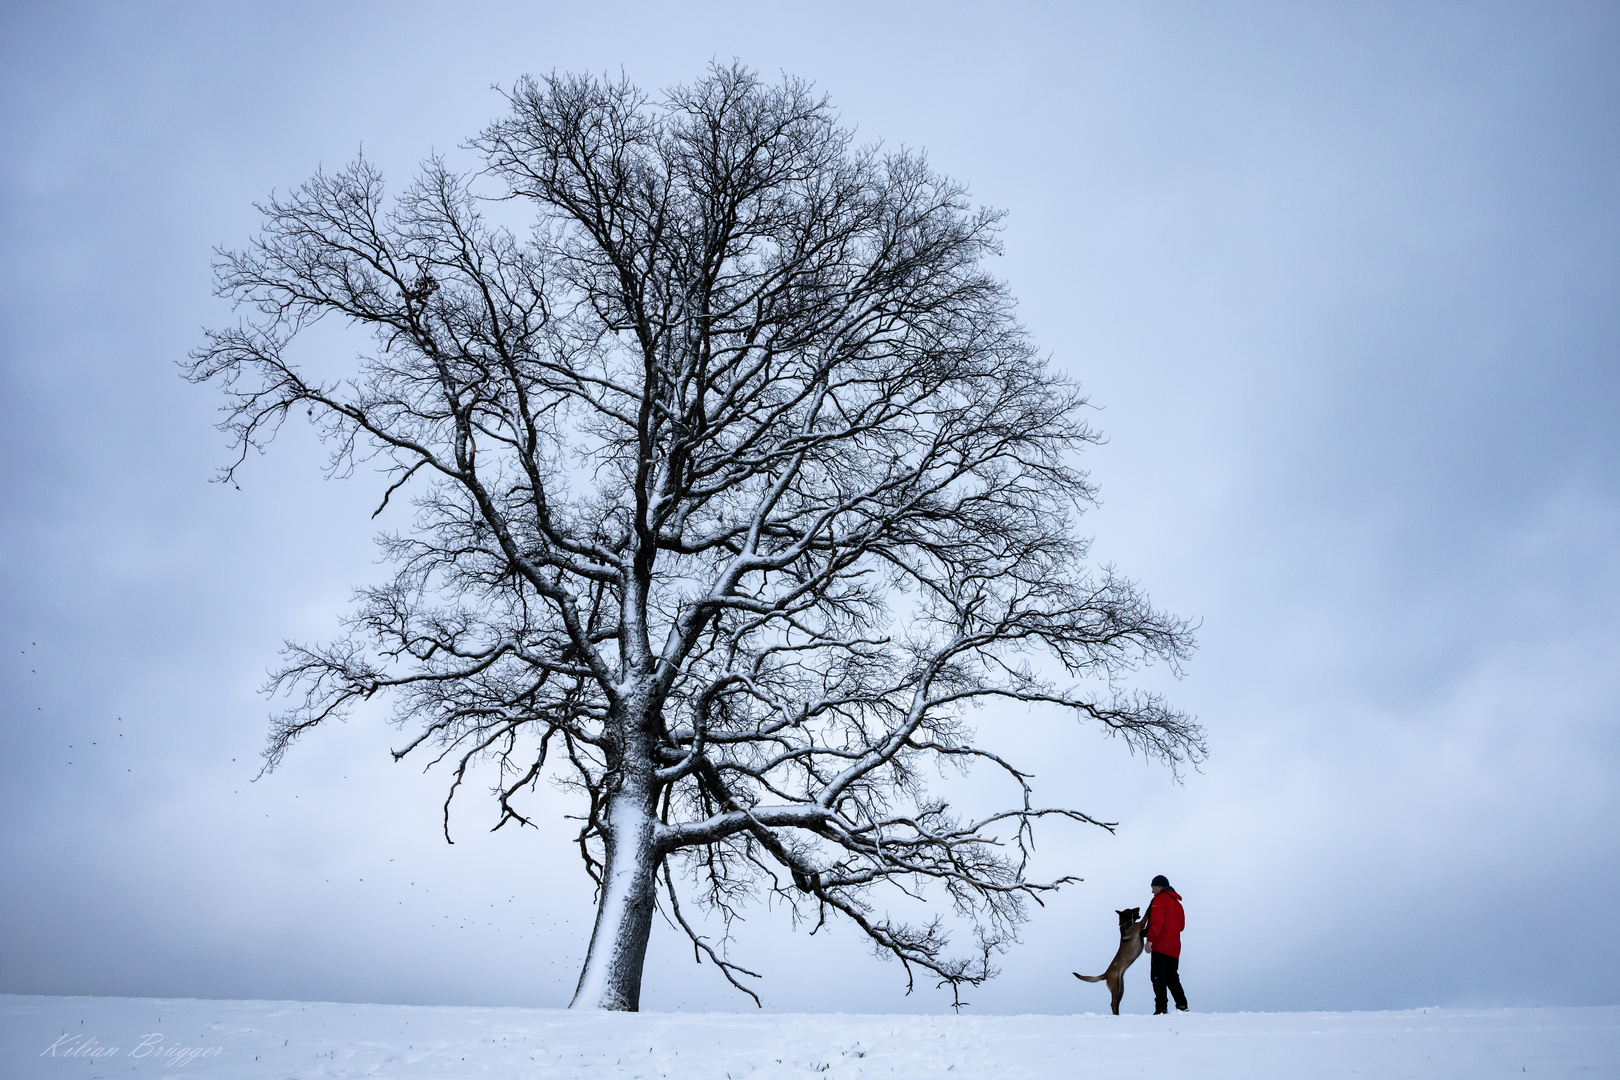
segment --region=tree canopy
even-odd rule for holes
[[[1030,823],[1048,815],[1092,823],[1090,815],[1036,802],[1027,772],[977,742],[965,712],[985,702],[1057,708],[1177,767],[1205,753],[1199,726],[1153,693],[1116,691],[1120,678],[1144,662],[1180,663],[1193,647],[1187,622],[1154,609],[1133,581],[1089,565],[1076,520],[1095,495],[1074,454],[1094,440],[1077,388],[1053,374],[1019,323],[1007,287],[987,271],[1001,221],[916,153],[857,145],[824,98],[793,78],[772,85],[735,63],[657,96],[620,81],[565,75],[519,81],[506,95],[509,112],[468,143],[483,167],[462,173],[437,157],[394,199],[364,158],[264,203],[262,233],[245,249],[220,253],[217,287],[244,315],[192,355],[189,377],[223,385],[239,454],[266,445],[287,415],[308,413],[332,442],[334,470],[374,461],[416,508],[410,527],[382,538],[393,576],[362,591],[345,632],[329,644],[290,644],[272,687],[292,696],[272,727],[267,768],[310,730],[381,692],[408,738],[394,756],[429,754],[450,769],[450,798],[470,776],[488,776],[499,821],[540,827],[524,796],[544,780],[577,793],[582,864],[598,885],[598,916],[574,1004],[634,1009],[656,903],[737,986],[748,973],[689,915],[694,905],[727,921],[743,899],[768,890],[819,918],[847,917],[884,953],[955,988],[992,975],[991,956],[1013,938],[1027,900],[1062,883],[1026,878]],[[370,331],[373,346],[347,379],[309,376],[292,355],[301,331],[327,317]],[[984,765],[1012,786],[1005,810],[964,819],[929,788],[937,764]],[[972,948],[952,949],[941,919],[891,917],[888,906],[932,884],[977,928]],[[533,209],[529,231],[499,226],[505,202]]]

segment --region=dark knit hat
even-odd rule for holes
[[[1150,883],[1151,887],[1162,887],[1168,889],[1170,888],[1170,884],[1167,878],[1161,874],[1154,877]]]

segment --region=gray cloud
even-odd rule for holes
[[[1620,363],[1620,21],[1609,6],[1267,6],[812,8],[713,7],[679,17],[659,7],[182,7],[7,9],[0,39],[0,224],[0,611],[1,991],[562,1004],[573,984],[591,912],[565,833],[489,833],[486,807],[467,802],[450,848],[438,836],[439,778],[387,762],[393,731],[372,715],[309,739],[276,775],[252,784],[267,706],[254,692],[282,637],[329,634],[352,586],[372,579],[372,480],[322,481],[311,434],[292,430],[235,490],[205,482],[225,453],[209,391],[183,385],[172,365],[224,311],[209,295],[209,248],[251,235],[254,200],[365,150],[398,184],[429,150],[451,151],[499,109],[489,86],[530,70],[618,68],[654,87],[692,76],[713,55],[815,78],[866,137],[917,145],[1010,216],[1004,269],[1038,338],[1091,392],[1110,443],[1090,455],[1105,505],[1086,520],[1100,555],[1142,580],[1162,605],[1203,618],[1202,651],[1172,693],[1208,724],[1215,756],[1180,788],[1094,733],[1024,714],[984,715],[980,726],[1045,762],[1043,794],[1122,823],[1118,834],[1048,832],[1040,849],[1048,867],[1088,878],[1045,910],[974,1008],[1010,1011],[1101,1009],[1066,973],[1107,959],[1113,908],[1141,902],[1149,875],[1166,872],[1188,898],[1186,980],[1197,1007],[1282,1009],[1468,1003],[1612,1004],[1620,934],[1591,910],[1619,885],[1620,736]],[[742,930],[773,1007],[886,1011],[943,1006],[931,993],[899,999],[900,972],[874,963],[850,934],[808,939],[763,910]],[[670,935],[655,932],[647,1007],[741,1007]],[[1145,970],[1126,1007],[1146,1004]]]

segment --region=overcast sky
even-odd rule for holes
[[[1183,786],[1092,731],[1018,711],[980,713],[978,726],[1035,761],[1040,799],[1121,823],[1117,835],[1052,827],[1041,834],[1043,868],[1086,878],[1039,912],[996,983],[966,995],[979,1012],[1102,1011],[1108,993],[1068,974],[1102,970],[1116,945],[1113,909],[1145,903],[1152,874],[1166,873],[1186,898],[1183,979],[1195,1009],[1393,1008],[1435,1004],[1617,1004],[1620,941],[1620,522],[1620,9],[1611,4],[753,4],[5,4],[0,31],[0,991],[562,1006],[574,988],[593,909],[558,799],[546,830],[490,832],[492,807],[468,799],[447,847],[437,825],[445,778],[388,758],[399,736],[374,713],[312,736],[254,784],[269,706],[256,692],[283,638],[331,636],[353,586],[380,578],[371,543],[375,477],[325,482],[312,434],[292,429],[232,487],[208,482],[229,448],[213,426],[219,391],[182,383],[175,363],[230,312],[210,294],[210,248],[252,235],[256,201],[365,151],[399,187],[424,155],[456,147],[501,112],[494,85],[554,69],[618,72],[652,89],[697,77],[712,57],[813,79],[864,138],[923,148],[982,202],[1009,210],[1003,273],[1041,347],[1088,389],[1109,443],[1088,453],[1104,504],[1082,521],[1096,548],[1168,609],[1202,620],[1200,652],[1169,693],[1206,723],[1213,755]],[[937,1012],[949,995],[904,984],[845,928],[811,938],[763,907],[742,928],[736,958],[760,972],[771,1009]],[[649,1009],[752,1008],[658,923],[642,1002]],[[1144,964],[1128,979],[1127,1010],[1151,1007]]]

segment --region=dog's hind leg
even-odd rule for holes
[[[1111,997],[1111,1008],[1113,1015],[1118,1015],[1123,995],[1123,972],[1118,976],[1108,980]]]

